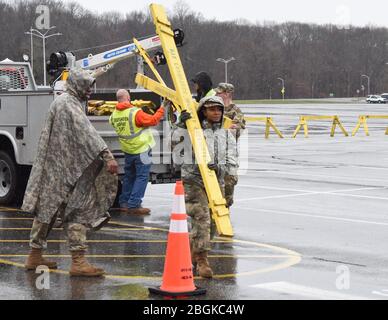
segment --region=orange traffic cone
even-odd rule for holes
[[[190,243],[187,222],[184,194],[184,190],[182,181],[177,181],[175,191],[174,199],[167,245],[167,249],[163,276],[162,285],[160,288],[149,288],[150,293],[171,297],[184,296],[193,296],[205,294],[206,290],[195,287],[194,283],[190,247]]]

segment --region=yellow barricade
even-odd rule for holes
[[[355,136],[359,130],[362,125],[367,136],[369,136],[369,130],[367,122],[367,119],[388,119],[388,115],[361,115],[360,117],[359,115],[359,120],[357,125],[355,129],[353,130],[352,135],[353,136]],[[387,127],[385,134],[388,135],[388,129]]]
[[[341,123],[338,116],[300,116],[300,121],[292,137],[295,138],[303,126],[305,138],[306,137],[307,138],[309,134],[308,131],[308,121],[327,120],[332,120],[331,137],[334,137],[336,128],[337,124],[338,125],[346,137],[349,136],[347,132]]]
[[[245,117],[245,120],[248,122],[255,122],[257,121],[264,122],[266,123],[265,138],[268,139],[270,134],[270,128],[274,128],[273,129],[277,134],[280,138],[284,138],[283,134],[280,131],[276,126],[273,121],[271,117]]]

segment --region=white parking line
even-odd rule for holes
[[[366,188],[350,189],[340,190],[324,191],[320,192],[312,191],[311,192],[307,191],[303,193],[292,194],[284,195],[280,195],[260,197],[248,198],[235,200],[235,203],[250,201],[257,200],[261,200],[274,199],[283,198],[296,197],[310,195],[321,195],[326,194],[331,195],[344,196],[364,198],[383,200],[388,200],[388,198],[370,196],[358,195],[343,193],[344,192],[364,191],[371,190],[378,190],[387,189],[384,187],[374,187],[372,188]],[[296,190],[289,189],[289,191],[294,191]],[[252,188],[254,188],[253,185]]]
[[[383,290],[381,291],[372,291],[372,294],[382,296],[386,298],[388,297],[388,290]]]
[[[280,195],[263,197],[259,197],[242,199],[234,200],[235,203],[245,202],[249,201],[262,200],[274,199],[285,198],[302,196],[309,195],[322,194],[320,193],[309,192],[305,193],[293,194],[284,195]]]
[[[314,177],[327,178],[325,179],[331,178],[335,178],[351,180],[353,182],[357,179],[364,181],[375,181],[382,182],[386,183],[386,179],[374,179],[362,177],[350,176],[329,175],[325,174],[326,175],[320,174],[313,174],[297,172],[290,172],[271,170],[267,170],[269,171],[260,171],[256,173],[266,173],[271,174],[286,175],[303,176]]]
[[[386,197],[367,196],[363,195],[346,194],[334,192],[335,193],[330,193],[333,195],[345,196],[350,197],[362,198],[378,200],[388,200],[388,198]]]
[[[307,192],[314,193],[319,193],[324,191],[319,191],[300,189],[286,188],[282,188],[270,186],[251,185],[245,184],[238,184],[237,187],[238,188],[240,187],[252,189],[266,189],[270,190],[289,191],[296,192],[309,193]],[[387,189],[387,187],[379,187],[375,186],[377,187],[366,187],[354,189],[341,190],[335,191],[327,191],[330,192],[348,192],[359,191],[370,190]]]
[[[266,209],[251,208],[247,207],[240,206],[236,206],[236,208],[255,212],[264,212],[272,214],[284,215],[295,216],[299,216],[313,218],[319,219],[334,220],[338,221],[356,223],[367,224],[383,226],[388,226],[388,223],[382,222],[369,221],[365,220],[353,219],[344,218],[328,216],[318,215],[306,214],[289,212],[285,212]]]
[[[316,191],[301,190],[299,189],[284,188],[272,187],[266,186],[250,185],[238,184],[237,187],[238,188],[240,187],[252,189],[266,189],[270,190],[287,191],[300,192],[304,193],[308,192],[312,193]]]
[[[370,300],[369,298],[353,295],[341,293],[333,291],[324,290],[316,288],[299,285],[287,282],[272,282],[268,283],[258,284],[249,286],[254,288],[267,290],[290,295],[297,296],[305,297],[310,299],[319,300]]]

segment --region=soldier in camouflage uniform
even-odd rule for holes
[[[208,261],[207,256],[210,249],[211,231],[211,216],[208,204],[208,199],[202,178],[198,166],[195,161],[190,140],[185,129],[179,128],[174,131],[172,135],[174,164],[181,164],[181,173],[185,191],[185,198],[187,214],[191,217],[191,233],[190,237],[193,262],[197,264],[197,271],[200,276],[207,278],[211,278],[213,273]],[[224,176],[230,171],[237,166],[237,158],[234,153],[236,149],[236,143],[235,138],[232,133],[228,130],[223,129],[223,117],[224,107],[222,99],[214,96],[215,97],[206,97],[201,100],[198,107],[198,115],[206,141],[210,156],[211,161],[208,165],[209,169],[215,170],[222,193],[224,190]],[[181,117],[181,121],[186,122],[191,116],[185,111]]]
[[[246,128],[246,122],[244,118],[244,115],[240,109],[233,103],[232,98],[233,100],[234,87],[232,84],[226,83],[220,83],[215,90],[218,96],[222,98],[224,102],[225,106],[225,116],[232,120],[232,125],[230,128],[236,137],[237,143],[242,131]],[[238,182],[237,168],[235,168],[234,172],[229,172],[225,177],[225,195],[228,207],[232,207],[234,200],[234,189]]]
[[[110,217],[108,211],[115,198],[117,190],[117,163],[103,140],[92,125],[83,110],[83,105],[90,96],[95,79],[89,72],[79,69],[74,69],[70,73],[66,86],[66,92],[56,98],[50,107],[40,138],[36,158],[31,173],[24,199],[22,209],[35,215],[30,236],[31,251],[27,259],[25,266],[27,270],[35,270],[37,266],[44,265],[53,269],[57,268],[57,263],[45,260],[42,256],[42,252],[47,246],[47,238],[56,220],[60,218],[68,237],[69,248],[72,255],[72,262],[70,274],[74,276],[100,276],[104,275],[104,270],[91,265],[85,260],[86,242],[86,231],[91,230],[98,230],[109,221]]]

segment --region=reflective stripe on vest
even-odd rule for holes
[[[140,111],[136,108],[131,108],[129,114],[128,119],[129,117],[129,123],[130,135],[128,136],[119,135],[119,137],[120,139],[129,140],[133,139],[139,136],[146,130],[148,130],[148,128],[142,128],[136,133],[135,134],[134,121],[134,115],[135,111]]]
[[[136,122],[136,114],[142,109],[133,107],[132,108],[120,111],[119,110],[115,110],[110,118],[110,122],[115,129],[118,136],[122,151],[128,154],[139,154],[145,152],[151,148],[155,147],[155,141],[152,132],[147,128],[137,127]]]

